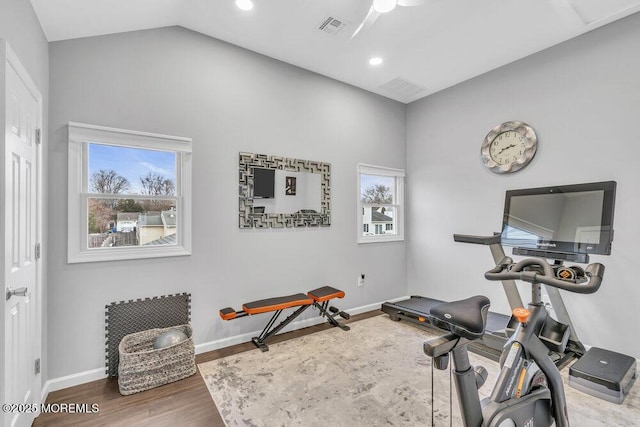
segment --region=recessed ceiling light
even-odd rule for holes
[[[252,9],[253,8],[253,4],[252,0],[236,0],[236,6],[242,10],[247,11]]]
[[[374,0],[373,2],[373,6],[374,10],[380,13],[385,13],[389,12],[395,8],[397,3],[397,0]]]
[[[379,57],[374,57],[369,60],[369,64],[373,66],[378,66],[382,64],[383,63],[383,59]]]

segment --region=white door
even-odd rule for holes
[[[3,407],[3,426],[30,426],[36,414],[40,398],[39,356],[41,349],[40,339],[41,285],[39,256],[36,252],[36,244],[40,237],[39,217],[40,201],[40,149],[36,140],[41,121],[41,97],[31,80],[13,52],[5,41],[0,40],[1,65],[0,80],[4,90],[0,90],[0,130],[3,134],[1,187],[0,216],[3,220],[0,235],[2,242],[2,283],[4,291],[3,318],[3,350],[0,356],[4,359],[1,366],[2,390],[1,402],[10,405]]]

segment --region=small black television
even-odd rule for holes
[[[565,259],[580,262],[588,262],[588,254],[610,255],[613,236],[613,226],[616,186],[616,181],[601,182],[515,190],[510,190],[506,192],[501,240],[502,245],[514,247],[513,253],[519,255],[538,256],[555,259]]]
[[[273,198],[274,196],[275,170],[273,169],[257,168],[253,168],[253,198]]]

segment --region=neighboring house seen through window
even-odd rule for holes
[[[69,123],[69,233],[68,262],[81,262],[186,255],[190,254],[191,170],[191,139],[182,138],[80,124]]]
[[[366,165],[358,165],[358,172],[359,216],[358,214],[359,230],[363,230],[358,236],[358,243],[389,241],[404,240],[403,228],[404,208],[403,204],[404,186],[404,171],[396,169]]]

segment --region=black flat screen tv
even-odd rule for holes
[[[588,259],[589,254],[610,255],[613,236],[613,225],[616,185],[615,181],[515,190],[506,191],[501,241],[502,245],[514,247],[514,254],[540,256],[559,259]],[[565,257],[561,254],[583,254],[583,258]]]
[[[274,169],[257,168],[253,168],[254,181],[253,192],[253,198],[274,198],[274,193],[275,171]]]

